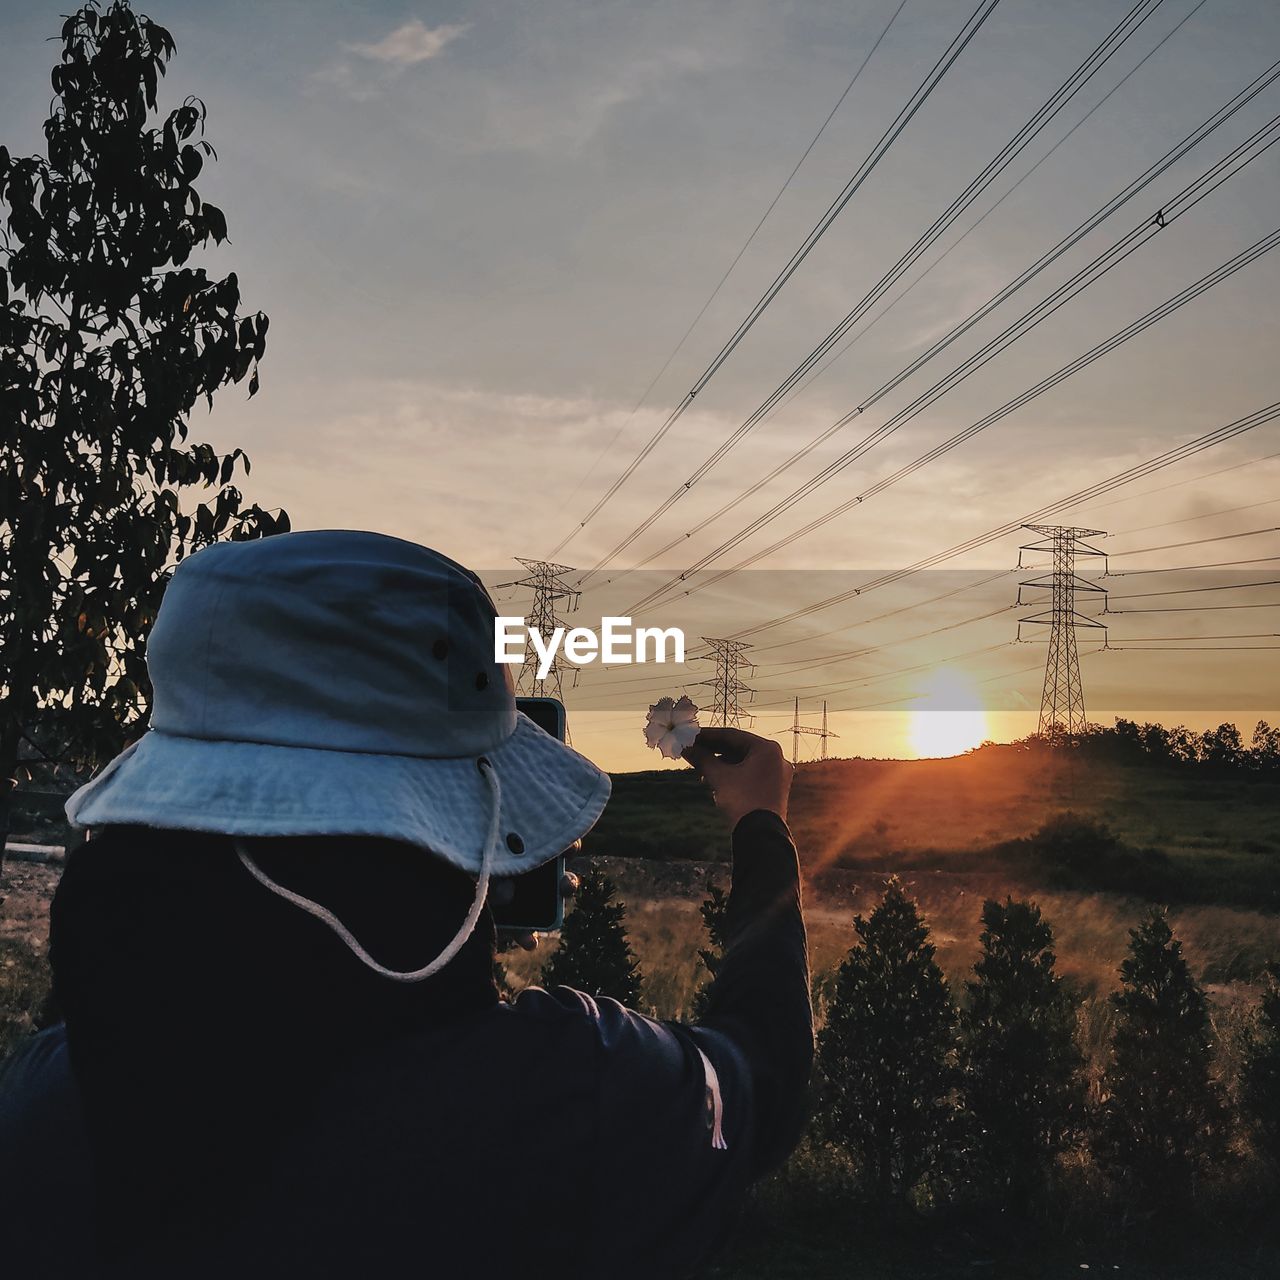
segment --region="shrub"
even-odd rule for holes
[[[955,1050],[956,1010],[917,905],[894,879],[870,917],[855,916],[854,926],[858,939],[838,971],[827,1019],[818,1043],[827,1137],[856,1156],[863,1185],[881,1204],[903,1201],[918,1185],[941,1170],[950,1137],[956,1079]]]
[[[1280,1167],[1280,966],[1269,967],[1267,982],[1255,1022],[1248,1039],[1241,1079],[1241,1100],[1244,1113],[1258,1150],[1273,1166]]]
[[[1163,909],[1154,909],[1139,927],[1130,931],[1130,953],[1121,966],[1122,989],[1110,997],[1117,1018],[1109,1062],[1104,1073],[1097,1139],[1098,1154],[1113,1173],[1131,1186],[1141,1202],[1176,1206],[1188,1200],[1197,1180],[1224,1152],[1226,1115],[1219,1090],[1211,1075],[1213,1045],[1208,1008],[1203,991],[1193,977]]]
[[[581,876],[579,888],[562,930],[560,945],[543,970],[542,980],[546,986],[564,985],[594,996],[607,996],[633,1007],[638,1003],[642,977],[625,930],[625,904],[615,901],[616,888],[613,882],[599,870],[592,868]]]
[[[727,940],[726,933],[728,918],[728,895],[720,885],[711,884],[707,898],[698,908],[708,935],[709,946],[698,950],[698,955],[709,975],[709,979],[699,987],[693,1000],[693,1015],[695,1019],[702,1017],[705,1012],[711,988],[722,961]]]
[[[1044,1183],[1052,1158],[1078,1134],[1084,1106],[1083,1058],[1076,1042],[1076,1003],[1054,971],[1053,931],[1035,904],[1009,899],[1004,904],[986,900],[982,914],[981,955],[975,966],[976,979],[967,984],[969,1002],[961,1021],[963,1088],[966,1109],[974,1124],[974,1152],[983,1180],[1002,1202],[1024,1204]]]
[[[1179,889],[1172,863],[1166,854],[1157,849],[1135,849],[1123,843],[1105,823],[1067,811],[1047,820],[1028,840],[1029,849],[1048,883],[1055,888],[1111,891],[1167,901]]]

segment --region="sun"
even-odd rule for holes
[[[926,676],[924,694],[912,711],[909,735],[911,747],[917,757],[933,758],[959,755],[979,745],[989,737],[987,715],[981,705],[977,687],[970,678],[951,668],[939,667]]]

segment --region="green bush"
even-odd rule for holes
[[[1271,966],[1255,1022],[1248,1039],[1242,1071],[1241,1086],[1242,1109],[1258,1150],[1273,1167],[1280,1169],[1280,966]]]
[[[712,985],[722,962],[727,941],[726,933],[728,920],[728,895],[720,885],[711,884],[707,899],[701,904],[699,909],[708,937],[709,946],[699,949],[698,955],[710,978],[699,987],[694,997],[692,1013],[695,1019],[701,1018],[706,1010]]]
[[[957,1072],[955,1057],[956,1010],[917,905],[894,879],[870,917],[855,916],[854,927],[859,940],[840,967],[818,1046],[824,1128],[829,1139],[855,1156],[862,1186],[879,1204],[900,1204],[942,1170],[952,1136]]]
[[[967,984],[969,1000],[961,1021],[964,1103],[972,1125],[972,1153],[983,1186],[1002,1202],[1024,1206],[1043,1187],[1054,1156],[1070,1144],[1079,1133],[1084,1109],[1083,1058],[1075,1038],[1077,1005],[1056,973],[1052,930],[1035,904],[1010,898],[1004,903],[986,900],[982,913],[981,955],[975,966],[975,979]]]
[[[642,977],[627,937],[625,925],[625,904],[615,901],[616,888],[613,882],[599,870],[591,868],[581,876],[579,888],[562,930],[560,945],[543,970],[542,981],[547,986],[564,985],[594,996],[611,997],[634,1008],[639,1002]]]
[[[1104,1073],[1095,1147],[1102,1161],[1135,1195],[1141,1206],[1175,1208],[1188,1202],[1198,1180],[1219,1161],[1225,1149],[1227,1116],[1220,1090],[1210,1074],[1214,1046],[1205,994],[1191,973],[1163,909],[1154,909],[1138,928],[1130,931],[1130,953],[1121,966],[1122,989],[1109,997],[1117,1016],[1110,1057]]]

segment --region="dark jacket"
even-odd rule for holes
[[[54,907],[53,956],[78,1091],[60,1054],[48,1059],[40,1091],[82,1097],[96,1170],[97,1215],[107,1274],[171,1276],[527,1275],[644,1277],[686,1274],[707,1259],[731,1229],[749,1181],[785,1157],[801,1133],[812,1048],[807,956],[795,851],[784,823],[758,811],[736,828],[726,954],[703,1020],[694,1026],[660,1022],[568,989],[525,991],[513,1004],[499,1000],[492,983],[492,924],[488,921],[438,981],[403,988],[365,970],[322,925],[252,885],[218,838],[131,831],[127,840],[93,841],[72,858]],[[437,940],[422,937],[421,901],[391,878],[415,875],[423,860],[390,864],[363,902],[352,886],[323,882],[350,861],[317,859],[313,842],[292,866],[284,855],[271,874],[321,901],[340,901],[355,935],[368,940],[394,899],[406,914],[379,938],[382,961],[409,969]],[[0,1122],[0,1167],[16,1127],[45,1123],[38,1109],[10,1106]],[[428,933],[445,929],[460,916],[447,894]],[[74,1224],[93,1215],[71,1197],[59,1216]],[[8,1206],[0,1199],[0,1238],[13,1239]],[[57,1263],[56,1235],[43,1261]]]

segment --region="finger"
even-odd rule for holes
[[[560,882],[560,896],[565,899],[571,899],[577,892],[580,885],[579,877],[575,873],[566,871],[562,876]]]
[[[748,747],[751,743],[761,741],[758,736],[747,731],[730,727],[708,726],[700,729],[694,744],[698,746],[709,746],[714,750],[721,750],[727,747]]]
[[[764,741],[756,735],[742,730],[731,728],[712,727],[700,731],[695,745],[702,747],[709,747],[716,757],[730,763],[739,763]]]
[[[717,778],[721,778],[726,764],[722,759],[716,756],[710,746],[704,746],[696,742],[684,750],[683,757],[701,778],[714,786]]]

